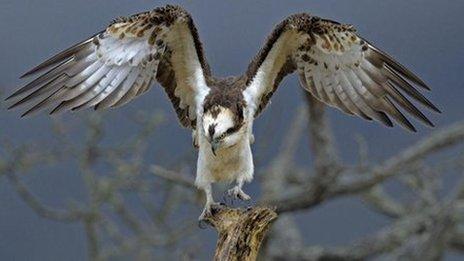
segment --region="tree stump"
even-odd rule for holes
[[[271,208],[259,207],[247,209],[236,209],[225,207],[214,209],[212,215],[206,217],[206,221],[217,230],[219,235],[215,253],[214,260],[219,261],[252,261],[256,260],[258,255],[261,244],[268,229],[270,224],[277,218],[277,214]]]

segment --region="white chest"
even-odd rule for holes
[[[229,182],[241,179],[244,181],[251,181],[254,169],[252,155],[248,135],[246,135],[235,145],[229,148],[224,148],[217,151],[215,156],[212,152],[210,144],[203,135],[200,134],[199,141],[199,152],[197,166],[197,172],[196,183],[199,188],[207,184],[223,181]]]

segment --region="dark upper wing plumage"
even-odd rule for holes
[[[76,110],[91,107],[98,109],[119,106],[146,92],[154,81],[158,81],[164,88],[172,102],[181,123],[185,126],[192,126],[196,116],[197,103],[201,102],[208,90],[206,82],[210,76],[210,72],[197,31],[189,14],[180,7],[170,5],[128,17],[116,19],[107,29],[51,58],[28,72],[23,77],[45,72],[9,97],[14,103],[10,108],[25,104],[34,104],[24,115],[58,104],[51,113],[69,110]]]
[[[357,35],[355,29],[349,25],[345,25],[304,14],[298,14],[289,17],[277,26],[259,53],[249,66],[247,73],[247,85],[244,91],[244,95],[254,114],[258,115],[266,105],[283,78],[296,70],[300,77],[301,85],[317,99],[350,115],[356,115],[368,120],[376,120],[388,126],[393,126],[390,117],[407,129],[415,131],[414,127],[398,108],[400,108],[427,125],[433,126],[432,122],[412,103],[407,98],[411,98],[433,111],[440,112],[428,99],[423,96],[415,86],[429,90],[430,88],[419,78],[403,66],[368,42]]]

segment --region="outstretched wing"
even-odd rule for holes
[[[172,103],[183,126],[194,127],[197,105],[201,103],[208,90],[206,82],[210,76],[210,72],[197,31],[189,14],[180,7],[168,5],[150,11],[123,18],[116,19],[106,30],[72,47],[48,60],[24,75],[28,76],[47,70],[47,71],[9,97],[16,102],[9,108],[25,104],[36,103],[22,115],[30,114],[58,103],[51,114],[67,110],[77,110],[90,107],[97,109],[120,106],[149,90],[154,81],[158,81],[164,88]]]
[[[440,112],[432,103],[419,92],[414,85],[429,90],[426,84],[406,68],[362,38],[357,35],[355,29],[349,25],[345,25],[304,14],[298,14],[289,17],[277,26],[259,53],[251,63],[246,74],[247,80],[247,85],[244,91],[244,96],[255,115],[259,114],[267,104],[283,78],[294,71],[298,72],[302,87],[309,92],[316,98],[326,104],[337,108],[348,114],[358,116],[368,120],[376,120],[388,126],[393,126],[390,117],[407,129],[415,131],[414,127],[402,113],[398,107],[431,127],[433,124],[406,96],[435,111]]]

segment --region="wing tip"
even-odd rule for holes
[[[411,123],[408,121],[406,122],[400,122],[399,125],[403,127],[403,129],[407,130],[408,131],[413,133],[417,133],[419,132],[415,126]],[[429,128],[435,128],[436,126],[433,122],[427,119],[427,120],[420,121],[425,125],[423,126],[425,126]],[[390,125],[385,125],[390,128],[395,126],[394,125],[388,126]]]
[[[50,60],[54,59],[52,58],[42,63],[30,70],[26,72],[18,78],[21,79],[23,79],[31,76],[59,62],[60,61],[53,62],[55,63],[50,63]]]
[[[8,111],[12,110],[18,106],[18,104],[16,103],[14,104],[13,104],[7,107],[7,110],[10,110]]]
[[[417,76],[413,74],[415,77],[414,82],[420,86],[424,89],[428,91],[431,91],[432,89],[429,85],[425,83],[422,79]]]
[[[429,108],[433,111],[439,114],[442,114],[443,113],[438,107],[433,104],[430,104]]]
[[[431,128],[435,128],[436,127],[435,123],[434,123],[428,118],[424,115],[422,113],[422,117],[419,117],[420,121],[426,126]],[[439,113],[441,113],[440,111]]]
[[[10,100],[16,95],[12,94],[7,97],[3,99],[5,102]]]
[[[429,128],[433,128],[436,127],[434,123],[427,118],[424,122],[426,126],[431,127]]]
[[[32,75],[32,73],[33,75],[35,71],[35,67],[34,69],[27,72],[20,76],[19,79],[22,79],[27,78],[27,77]]]
[[[64,101],[62,102],[51,111],[50,110],[49,115],[56,115],[60,113],[65,109],[66,105],[66,101]]]
[[[96,111],[100,110],[101,108],[102,103],[98,103],[97,105],[93,106],[93,110]]]
[[[415,126],[408,121],[404,122],[401,125],[407,129],[409,131],[413,133],[417,133],[418,132]]]
[[[9,101],[19,96],[24,93],[24,91],[22,88],[18,90],[13,93],[4,99],[4,101]]]
[[[23,119],[30,116],[35,112],[34,108],[32,108],[28,110],[22,114],[21,114],[20,118]]]

